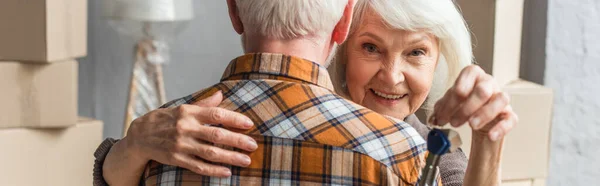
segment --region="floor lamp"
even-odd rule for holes
[[[193,18],[192,0],[105,0],[105,17],[109,20],[109,24],[119,32],[134,38],[136,40],[132,72],[126,109],[123,134],[126,134],[130,124],[134,119],[156,108],[165,103],[166,99],[162,67],[170,60],[169,49],[169,43],[185,26],[187,22]]]

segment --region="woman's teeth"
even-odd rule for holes
[[[370,90],[376,95],[383,98],[393,100],[403,98],[405,95],[406,94],[400,95],[387,94],[380,92],[376,91],[372,89]]]

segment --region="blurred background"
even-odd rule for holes
[[[551,106],[539,109],[551,109],[549,128],[532,129],[531,135],[515,137],[517,142],[537,141],[540,136],[548,144],[540,144],[542,151],[528,152],[526,146],[522,152],[504,152],[515,154],[517,158],[507,158],[516,167],[527,167],[529,159],[519,160],[519,156],[526,154],[543,159],[543,168],[533,173],[536,177],[516,177],[507,181],[507,185],[529,185],[536,184],[553,186],[566,185],[595,185],[600,183],[600,132],[600,15],[600,0],[486,0],[482,2],[495,2],[522,3],[522,27],[520,49],[519,78],[551,88],[553,94]],[[87,56],[79,58],[77,86],[78,95],[77,108],[78,115],[104,121],[102,139],[107,137],[122,138],[134,58],[136,39],[118,32],[105,17],[103,1],[87,1]],[[194,17],[170,43],[170,62],[163,67],[163,75],[167,101],[181,97],[213,84],[219,80],[223,70],[230,60],[241,54],[240,39],[231,26],[225,1],[217,0],[193,1]],[[480,1],[457,0],[469,7],[477,7]],[[521,122],[514,130],[528,126],[533,124]],[[0,29],[9,28],[1,26],[3,21],[10,21],[0,17]],[[532,110],[532,115],[540,114]],[[480,7],[484,10],[491,7]],[[543,134],[549,134],[549,139]],[[72,0],[60,0],[67,2]]]

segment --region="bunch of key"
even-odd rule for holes
[[[420,186],[430,186],[434,185],[435,179],[439,173],[437,168],[439,164],[441,156],[448,152],[453,152],[457,150],[460,146],[462,142],[459,135],[456,131],[449,129],[442,129],[434,128],[429,132],[427,142],[427,149],[429,153],[426,159],[426,165],[423,169],[421,173],[421,177],[418,184]]]

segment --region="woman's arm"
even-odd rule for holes
[[[492,76],[486,73],[479,67],[474,64],[462,70],[454,85],[450,88],[442,98],[436,102],[432,116],[428,122],[437,125],[444,125],[449,123],[454,127],[458,127],[464,124],[468,123],[472,129],[473,133],[471,153],[464,181],[464,185],[473,186],[477,186],[481,185],[492,186],[500,184],[500,166],[503,138],[518,122],[517,116],[513,111],[507,94],[502,92]]]
[[[135,154],[132,147],[128,147],[127,143],[128,139],[127,136],[121,140],[115,143],[110,150],[104,161],[102,168],[102,174],[107,185],[138,185],[146,164],[150,160]]]
[[[472,142],[470,157],[466,173],[464,180],[464,185],[470,186],[471,185],[486,185],[492,186],[501,184],[500,175],[501,177],[500,169],[501,155],[504,139],[493,141],[488,138],[486,134],[482,134],[474,131],[473,136],[473,144]]]
[[[169,108],[155,110],[133,121],[126,137],[113,145],[103,161],[101,157],[96,160],[97,164],[101,162],[101,173],[95,171],[95,175],[102,174],[98,177],[103,178],[108,185],[138,185],[142,174],[148,161],[154,160],[164,164],[182,167],[202,175],[221,177],[231,176],[230,170],[222,166],[212,164],[208,161],[240,166],[246,166],[250,164],[250,158],[244,154],[215,147],[212,143],[220,144],[250,151],[254,151],[258,146],[252,138],[217,127],[208,126],[204,124],[218,123],[231,128],[247,129],[253,126],[252,121],[244,115],[216,107],[222,100],[222,94],[218,92],[212,96],[190,105],[185,104]],[[96,179],[93,184],[102,183]],[[99,149],[106,147],[104,142]]]

